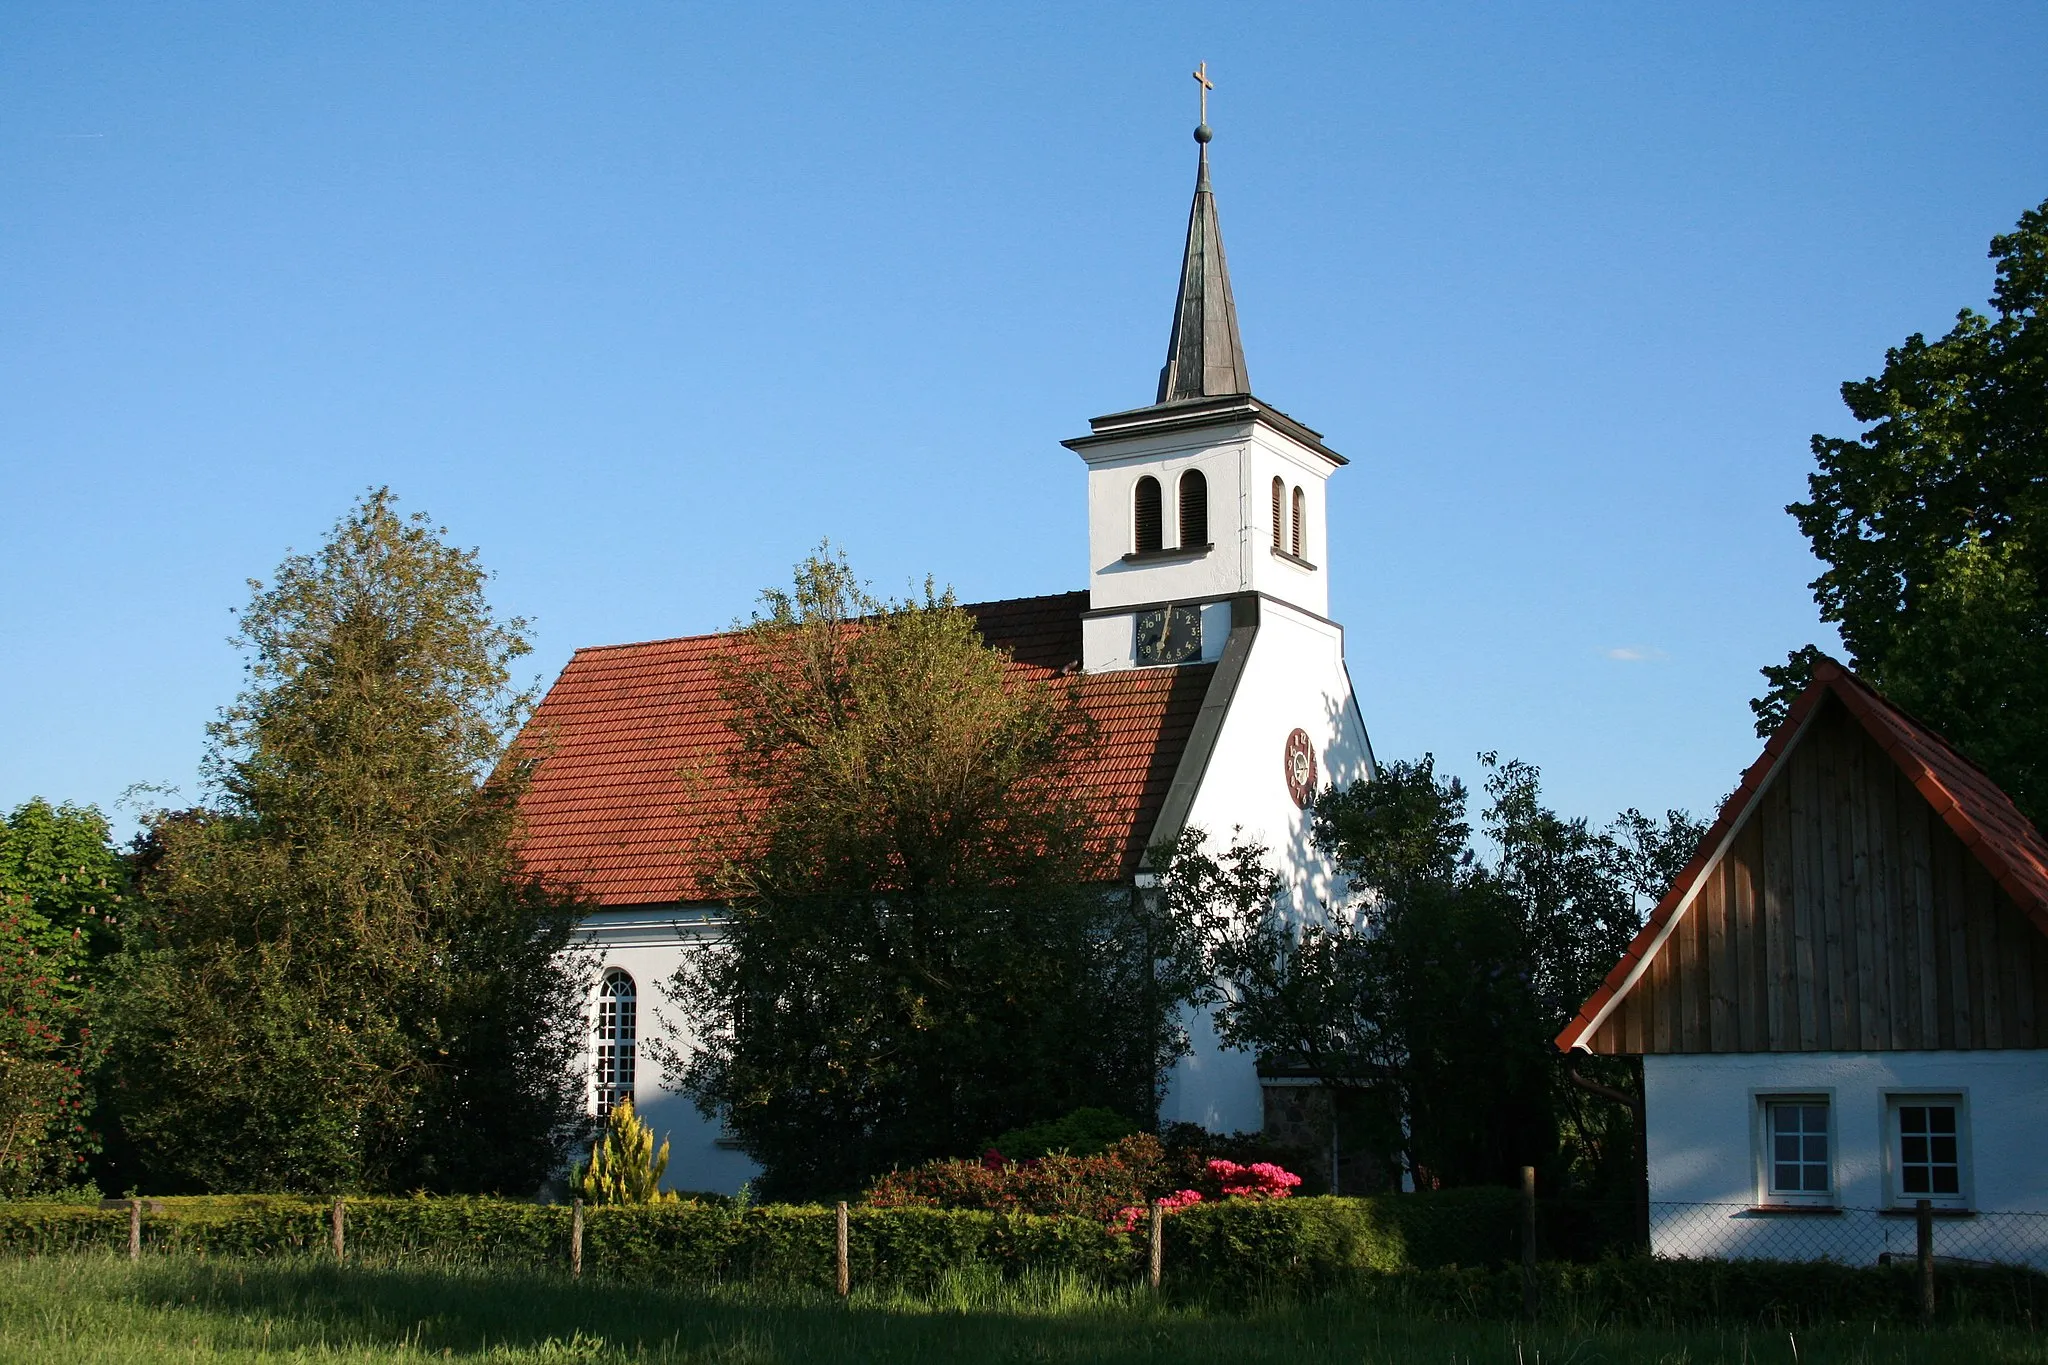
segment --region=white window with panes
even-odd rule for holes
[[[1922,1198],[1941,1208],[1965,1208],[1970,1206],[1966,1109],[1960,1094],[1894,1094],[1887,1096],[1887,1159],[1889,1195],[1894,1206],[1912,1207]]]
[[[1758,1097],[1758,1186],[1762,1204],[1796,1207],[1827,1207],[1836,1202],[1836,1182],[1834,1173],[1835,1141],[1832,1104],[1826,1095],[1762,1095]]]

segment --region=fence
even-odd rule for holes
[[[1852,1207],[1769,1209],[1738,1203],[1697,1203],[1657,1201],[1650,1208],[1651,1251],[1658,1257],[1721,1260],[1832,1261],[1847,1265],[1871,1265],[1913,1261],[1918,1248],[1914,1210]],[[1949,1265],[2013,1265],[2048,1271],[2048,1211],[1936,1211],[1931,1222],[1936,1261]]]

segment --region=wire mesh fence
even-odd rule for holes
[[[1650,1207],[1650,1249],[1655,1256],[1700,1259],[1809,1261],[1827,1259],[1850,1266],[1914,1261],[1918,1249],[1914,1210],[1835,1206],[1802,1208],[1759,1207],[1751,1204],[1654,1201]],[[1932,1217],[1933,1250],[1939,1265],[2020,1265],[2048,1271],[2048,1211],[1942,1211]]]

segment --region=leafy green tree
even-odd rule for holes
[[[139,850],[139,900],[111,978],[111,1099],[145,1178],[159,1187],[217,1190],[531,1189],[558,1166],[578,1127],[579,1096],[572,1074],[580,986],[564,955],[576,905],[527,876],[517,859],[515,809],[524,767],[499,763],[531,696],[510,686],[510,665],[527,651],[523,622],[493,616],[475,553],[451,547],[424,516],[401,517],[388,490],[373,491],[342,518],[317,554],[289,556],[241,614],[239,641],[250,655],[248,687],[212,727],[208,772],[219,799],[213,809],[157,817]]]
[[[66,956],[67,963],[90,964],[104,958],[118,942],[117,922],[126,885],[125,865],[113,846],[107,821],[97,808],[59,805],[37,798],[19,805],[0,822],[0,903],[20,916],[23,928],[45,954]]]
[[[126,879],[123,864],[111,845],[107,823],[98,810],[33,799],[0,819],[0,1195],[17,1195],[80,1182],[100,1143],[88,1123],[91,1101],[88,1072],[98,1053],[88,1022],[96,964],[113,948]]]
[[[1917,333],[1887,352],[1882,374],[1841,387],[1850,414],[1867,429],[1853,438],[1812,437],[1818,470],[1809,477],[1809,499],[1787,507],[1827,568],[1812,584],[1823,619],[1836,625],[1855,669],[1974,758],[2038,821],[2048,816],[2048,319],[2048,202],[1990,243],[1997,276],[1989,316],[1964,308],[1950,332],[1932,343]],[[1809,646],[1764,672],[1772,689],[1755,703],[1761,733],[1769,733],[1810,677],[1816,651]]]
[[[764,1168],[764,1190],[782,1196],[851,1191],[890,1166],[969,1151],[989,1135],[1094,1105],[1149,1120],[1165,1066],[1187,1045],[1173,1020],[1202,970],[1197,939],[1152,897],[1088,885],[1099,857],[1064,777],[1092,730],[1068,680],[1023,680],[949,596],[927,585],[921,600],[879,602],[828,549],[799,565],[791,591],[769,591],[727,664],[723,685],[737,716],[738,774],[758,796],[747,845],[725,871],[730,931],[680,970],[667,991],[699,1027],[699,1049],[687,1057],[655,1049],[671,1083],[689,1092]]]
[[[1631,810],[1601,833],[1544,807],[1536,768],[1483,754],[1489,800],[1482,826],[1496,853],[1489,863],[1474,849],[1463,783],[1436,773],[1432,759],[1387,763],[1374,780],[1324,792],[1315,806],[1315,838],[1351,882],[1358,904],[1303,911],[1278,903],[1259,848],[1240,846],[1214,862],[1184,846],[1169,873],[1220,916],[1213,966],[1227,987],[1217,1013],[1224,1041],[1298,1068],[1359,1100],[1348,1108],[1365,1127],[1351,1139],[1374,1144],[1389,1167],[1404,1164],[1423,1179],[1448,1184],[1493,1183],[1532,1163],[1589,1183],[1607,1179],[1632,1149],[1616,1112],[1591,1109],[1557,1066],[1549,1040],[1618,957],[1652,900],[1697,844],[1699,826],[1677,811],[1658,822]]]

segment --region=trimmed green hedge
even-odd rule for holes
[[[1165,1283],[1173,1298],[1229,1304],[1336,1293],[1359,1296],[1395,1312],[1447,1319],[1515,1318],[1522,1303],[1515,1191],[1472,1189],[1359,1199],[1317,1197],[1198,1205],[1166,1221]],[[1546,1263],[1538,1269],[1544,1317],[1592,1324],[1736,1321],[1779,1326],[1828,1321],[1911,1322],[1917,1317],[1917,1284],[1912,1267],[1851,1267],[1828,1263],[1673,1261],[1635,1257],[1581,1265]],[[743,1281],[826,1288],[833,1278],[834,1213],[819,1206],[766,1206],[739,1212],[718,1203],[586,1208],[584,1266],[591,1275],[643,1283],[676,1284]],[[1144,1234],[1117,1237],[1092,1220],[960,1210],[854,1207],[850,1212],[850,1268],[856,1285],[919,1289],[951,1269],[980,1264],[1008,1273],[1063,1272],[1110,1284],[1134,1282],[1144,1271]],[[467,1262],[518,1269],[567,1270],[570,1209],[487,1199],[362,1197],[347,1201],[348,1252],[377,1261]],[[330,1244],[329,1204],[300,1198],[254,1197],[167,1199],[143,1218],[146,1251],[232,1257],[325,1253]],[[51,1254],[90,1250],[126,1251],[127,1209],[0,1202],[0,1253]],[[2022,1269],[1940,1270],[1938,1294],[1942,1317],[2048,1325],[2048,1276]]]
[[[586,1207],[583,1261],[586,1273],[633,1281],[680,1283],[732,1280],[829,1286],[834,1278],[834,1212],[819,1206],[763,1206],[739,1214],[719,1204],[685,1204]],[[981,1262],[1016,1274],[1033,1269],[1073,1271],[1104,1279],[1135,1274],[1134,1244],[1087,1220],[930,1209],[856,1209],[850,1210],[850,1268],[857,1283],[913,1286],[928,1283],[948,1269]],[[571,1219],[569,1208],[484,1199],[356,1197],[345,1203],[348,1253],[383,1260],[428,1259],[524,1268],[567,1268]],[[330,1204],[321,1201],[253,1196],[146,1201],[142,1227],[146,1251],[223,1256],[323,1253],[331,1244]],[[129,1212],[72,1205],[0,1203],[0,1251],[41,1254],[88,1250],[125,1251]]]

